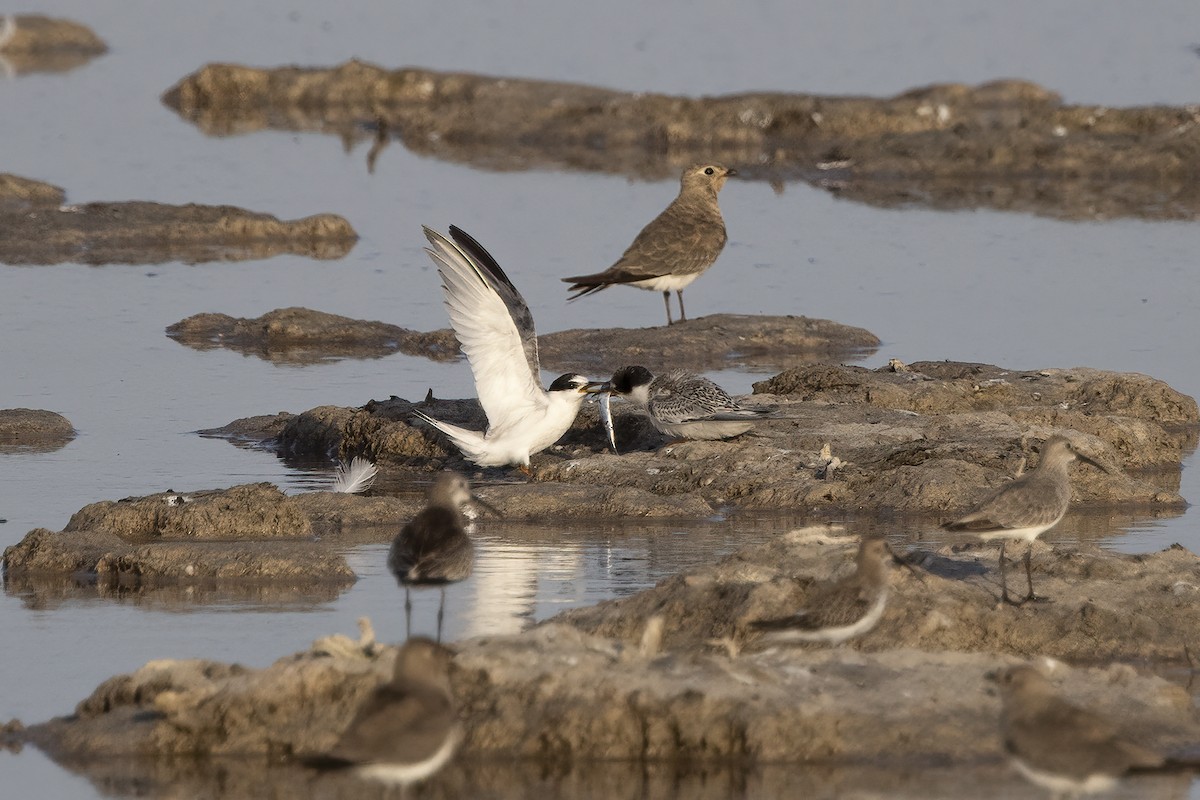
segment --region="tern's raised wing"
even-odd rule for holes
[[[548,397],[540,382],[536,337],[532,317],[524,300],[492,256],[471,237],[456,227],[450,226],[452,241],[426,226],[424,231],[433,248],[426,248],[442,277],[445,301],[451,324],[472,368],[479,400],[492,428],[503,428],[512,420],[545,406]]]

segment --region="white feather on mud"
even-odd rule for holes
[[[355,457],[348,465],[344,462],[339,462],[336,468],[336,477],[329,491],[345,493],[361,493],[370,488],[374,481],[378,471],[376,465],[368,459],[361,457]]]

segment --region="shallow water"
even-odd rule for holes
[[[605,268],[675,193],[674,181],[648,183],[572,172],[487,172],[416,156],[393,142],[368,176],[365,145],[347,153],[333,136],[266,132],[210,139],[158,103],[160,92],[207,62],[334,64],[353,56],[379,63],[586,82],[626,89],[705,94],[761,89],[886,95],[931,82],[1027,78],[1062,93],[1067,101],[1118,105],[1196,102],[1200,60],[1189,48],[1200,35],[1200,13],[1192,0],[1153,4],[937,2],[831,4],[754,3],[735,15],[718,2],[608,3],[567,10],[549,1],[483,9],[424,1],[266,4],[62,0],[29,8],[89,23],[113,50],[72,73],[28,76],[0,83],[3,170],[64,186],[69,202],[133,199],[234,204],[288,218],[328,211],[345,215],[363,237],[345,259],[324,263],[288,256],[262,261],[188,265],[0,267],[0,407],[48,408],[64,413],[79,429],[78,439],[54,453],[0,455],[0,544],[12,544],[36,526],[58,529],[84,504],[171,488],[186,490],[268,479],[296,492],[312,487],[313,475],[269,455],[191,433],[245,416],[400,395],[470,396],[468,367],[398,356],[294,368],[222,350],[195,352],[164,337],[164,327],[201,310],[249,317],[292,304],[425,330],[446,325],[435,276],[421,249],[420,225],[460,224],[489,247],[523,290],[541,329],[660,324],[662,304],[655,294],[615,289],[567,306],[560,276]],[[1200,325],[1200,281],[1194,279],[1200,232],[1191,222],[1073,222],[989,211],[880,210],[795,183],[777,195],[766,183],[730,182],[721,196],[731,241],[716,268],[687,291],[690,312],[800,313],[867,327],[885,341],[866,364],[946,358],[1025,368],[1084,366],[1145,372],[1198,396],[1195,354]],[[90,587],[10,587],[0,602],[0,683],[0,717],[38,721],[70,709],[102,680],[153,658],[199,656],[263,665],[370,615],[384,639],[403,636],[402,597],[383,568],[383,546],[363,545],[348,552],[360,581],[343,592],[97,595]],[[741,518],[664,526],[573,525],[570,531],[484,523],[476,577],[448,593],[446,637],[514,629],[567,608],[634,591],[798,522]],[[1097,517],[1067,520],[1055,536],[1096,538],[1127,550],[1156,549],[1174,541],[1200,547],[1194,513],[1161,520]],[[93,796],[98,789],[29,752],[0,756],[7,785],[45,796]],[[415,625],[429,631],[438,600],[436,592],[415,594]],[[713,375],[729,390],[741,393],[762,376],[727,369]],[[1200,498],[1200,479],[1187,468],[1180,493]],[[914,520],[883,520],[898,536],[923,525]],[[769,785],[751,781],[745,796],[773,796]],[[649,788],[630,796],[672,796]]]

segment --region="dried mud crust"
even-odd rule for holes
[[[891,567],[892,592],[883,618],[873,630],[843,646],[876,654],[904,647],[931,652],[995,651],[1029,658],[1044,655],[1079,663],[1122,661],[1188,664],[1187,651],[1195,652],[1200,624],[1200,558],[1177,544],[1156,554],[1122,555],[1091,545],[1060,546],[1035,541],[1031,561],[1036,589],[1047,601],[1014,606],[1001,603],[997,543],[981,545],[968,535],[953,542],[936,546],[908,545],[906,558],[918,568],[915,574],[899,566]],[[755,653],[765,646],[751,621],[784,617],[802,609],[817,583],[852,572],[855,540],[809,528],[794,531],[764,545],[740,551],[706,568],[674,576],[641,594],[559,614],[550,623],[571,625],[589,633],[636,644],[649,617],[663,617],[665,648],[685,650],[724,646]],[[1019,565],[1009,568],[1009,589],[1024,593],[1025,578]],[[1008,554],[1019,559],[1026,545],[1014,544]],[[803,645],[802,649],[821,649],[822,645]]]
[[[1194,106],[1109,107],[1065,104],[1055,92],[1025,81],[1001,80],[978,85],[936,84],[884,98],[768,92],[696,97],[618,91],[586,85],[409,68],[392,70],[355,60],[330,68],[259,68],[213,63],[184,78],[162,96],[164,103],[211,135],[227,135],[265,128],[329,132],[349,141],[376,139],[370,160],[393,135],[414,152],[487,168],[551,168],[610,172],[654,179],[673,177],[687,164],[712,160],[733,166],[749,179],[804,180],[858,201],[881,205],[923,205],[941,208],[988,207],[1086,219],[1107,217],[1194,218],[1200,210],[1196,155],[1200,150],[1200,114]]]
[[[270,484],[250,484],[223,490],[183,493],[170,491],[139,498],[93,503],[74,514],[62,533],[37,528],[3,552],[3,564],[6,577],[73,576],[108,587],[213,580],[293,581],[298,579],[352,581],[356,578],[342,555],[326,542],[314,541],[314,527],[297,503]]]
[[[727,441],[668,444],[644,419],[613,403],[620,456],[610,453],[594,407],[588,403],[560,443],[532,458],[535,486],[488,486],[488,500],[516,517],[576,517],[620,513],[617,491],[641,498],[625,515],[705,516],[721,509],[947,512],[965,507],[1036,460],[1036,443],[1058,432],[1070,436],[1087,454],[1113,469],[1111,474],[1085,466],[1071,471],[1076,500],[1090,505],[1158,512],[1180,511],[1186,504],[1178,494],[1181,459],[1196,445],[1198,414],[1195,400],[1148,376],[1080,368],[1021,371],[977,364],[925,362],[873,370],[816,364],[793,368],[757,385],[746,402],[779,405],[778,417],[760,423],[751,434]],[[285,454],[345,458],[365,453],[396,475],[418,477],[431,470],[458,469],[483,478],[511,475],[509,470],[476,471],[441,435],[413,419],[414,410],[475,430],[484,430],[487,421],[476,401],[428,399],[417,403],[395,398],[354,409],[326,406],[295,415],[280,415],[263,428],[277,432],[268,442]],[[826,444],[838,462],[830,470],[820,452]],[[246,437],[242,424],[232,423],[228,435]]]
[[[730,655],[710,647],[647,648],[584,633],[565,624],[546,624],[519,635],[459,643],[451,677],[466,735],[461,757],[537,758],[561,763],[598,759],[665,760],[742,760],[747,762],[968,761],[1001,758],[998,697],[987,689],[984,673],[1014,659],[991,653],[929,652],[905,648],[869,653],[846,649],[786,649]],[[262,670],[200,660],[161,660],[103,682],[71,715],[25,729],[20,736],[60,759],[185,754],[286,758],[329,748],[370,689],[387,679],[394,649],[333,635]],[[1073,669],[1060,665],[1054,670],[1065,694],[1078,702],[1101,706],[1157,747],[1172,748],[1196,739],[1197,723],[1187,690],[1121,665]]]

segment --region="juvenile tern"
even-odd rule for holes
[[[516,465],[527,472],[531,456],[553,445],[571,426],[587,393],[597,385],[581,375],[569,373],[557,377],[546,391],[541,384],[535,324],[524,299],[492,256],[476,240],[454,225],[448,230],[453,241],[425,226],[424,232],[432,247],[425,249],[438,267],[451,324],[473,371],[478,399],[488,419],[487,432],[481,433],[436,420],[419,411],[414,414],[448,436],[468,460],[481,466]]]
[[[569,300],[599,291],[611,285],[624,284],[663,293],[668,325],[672,323],[669,291],[676,290],[680,308],[680,321],[686,321],[681,291],[714,264],[728,240],[725,225],[718,203],[718,194],[729,176],[736,175],[734,170],[715,164],[701,164],[688,167],[682,172],[680,193],[657,217],[645,226],[615,264],[603,272],[561,279],[572,284],[567,291],[576,292]]]
[[[743,406],[712,381],[689,372],[677,370],[656,377],[643,366],[632,365],[619,368],[607,383],[601,385],[601,392],[606,391],[630,400],[660,432],[678,439],[711,440],[730,438],[743,434],[752,428],[755,422],[768,418],[777,411],[776,407],[751,408]]]

